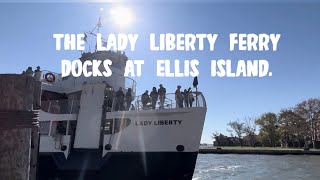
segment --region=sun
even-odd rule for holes
[[[114,24],[121,27],[129,26],[133,22],[134,18],[134,16],[131,10],[131,9],[128,8],[123,6],[119,6],[112,8],[110,11],[110,16]]]

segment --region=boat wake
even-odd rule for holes
[[[213,171],[225,171],[234,170],[240,167],[240,165],[232,165],[228,166],[220,166],[212,167],[207,169],[199,170],[199,173],[207,173]]]

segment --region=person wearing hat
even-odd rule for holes
[[[180,88],[181,90],[181,86],[179,85],[178,84],[176,91],[175,92],[176,106],[176,107],[181,108],[183,108],[183,93],[182,95]]]
[[[163,109],[164,108],[164,104],[166,96],[166,90],[163,86],[162,84],[159,85],[160,89],[159,87],[158,92],[160,103],[160,107],[158,108]]]

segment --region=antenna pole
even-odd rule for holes
[[[97,31],[99,34],[99,31],[101,27],[101,18],[100,16],[98,22],[97,27],[98,27]]]

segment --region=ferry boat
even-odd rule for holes
[[[71,76],[63,77],[59,74],[48,71],[36,71],[37,75],[40,79],[42,88],[41,107],[39,115],[40,129],[40,140],[38,170],[38,179],[101,179],[106,180],[131,179],[159,179],[163,180],[170,179],[192,179],[200,143],[201,136],[206,114],[206,104],[205,99],[201,92],[193,92],[194,101],[191,102],[192,107],[177,108],[174,93],[166,94],[163,106],[157,101],[156,109],[141,104],[141,96],[136,95],[136,81],[124,75],[125,66],[128,59],[124,52],[112,51],[83,52],[80,61],[95,60],[104,60],[108,59],[112,61],[111,69],[113,74],[109,77],[75,77]],[[130,87],[133,98],[130,108],[117,108],[117,99],[115,95],[119,88],[123,89],[124,95]]]

